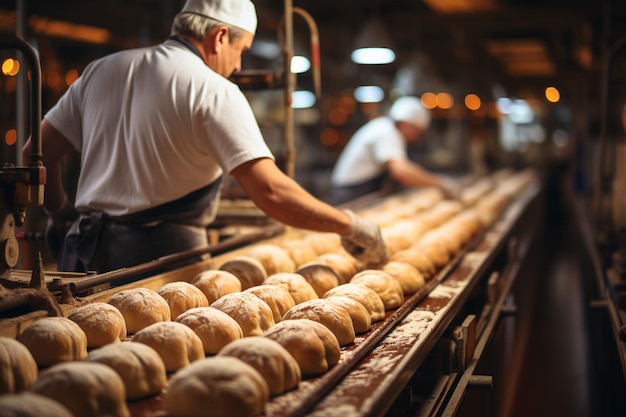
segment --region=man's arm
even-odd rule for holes
[[[402,184],[408,186],[441,186],[440,180],[437,176],[430,173],[418,165],[407,159],[391,159],[386,165],[389,173],[393,179]]]
[[[57,130],[44,119],[41,126],[42,145],[43,163],[46,168],[47,174],[46,184],[44,190],[44,207],[49,213],[54,213],[61,209],[66,201],[67,197],[62,182],[61,169],[60,160],[72,147],[71,143]],[[31,142],[29,138],[22,151],[23,161],[29,161],[31,153]]]
[[[352,212],[339,210],[315,198],[279,169],[271,159],[263,158],[245,163],[234,169],[231,173],[241,185],[258,207],[271,217],[281,222],[294,227],[323,232],[334,232],[342,236],[342,245],[350,254],[370,267],[380,267],[388,261],[388,252],[379,227],[375,223],[357,216]]]
[[[343,235],[349,233],[351,224],[349,216],[343,212],[315,198],[292,179],[283,173],[271,159],[262,158],[245,163],[234,169],[231,173],[258,207],[271,217],[281,222],[294,227],[325,232],[333,232]]]

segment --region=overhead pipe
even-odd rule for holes
[[[286,167],[286,174],[294,179],[295,175],[295,158],[296,154],[294,142],[294,125],[293,94],[296,83],[296,77],[291,71],[290,65],[294,55],[293,26],[293,14],[295,13],[303,17],[309,28],[310,32],[311,58],[315,95],[319,100],[321,97],[321,68],[319,44],[319,31],[316,23],[310,14],[303,9],[298,7],[293,7],[292,0],[285,0],[285,14],[283,22],[279,27],[278,35],[280,44],[284,55],[285,73],[284,103],[285,105],[285,121]],[[280,30],[284,28],[284,33]]]

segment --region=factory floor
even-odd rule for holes
[[[590,303],[588,290],[590,277],[586,267],[583,243],[569,192],[561,187],[556,187],[547,193],[545,239],[542,246],[544,250],[535,283],[534,307],[530,320],[530,329],[514,396],[507,413],[508,417],[560,417],[609,417],[621,415],[624,409],[624,394],[614,396],[615,387],[623,384],[619,360],[615,359],[608,371],[596,359],[611,356],[611,340],[598,339]]]
[[[536,297],[524,363],[518,382],[514,404],[511,410],[511,417],[541,416],[552,417],[560,416],[581,417],[592,416],[590,392],[592,379],[589,360],[589,335],[585,314],[582,268],[579,262],[581,249],[572,213],[558,201],[547,201],[549,210],[546,233],[544,264],[539,270],[535,292]]]

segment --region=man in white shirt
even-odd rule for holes
[[[369,265],[380,265],[387,260],[387,251],[378,226],[349,212],[338,210],[316,199],[280,170],[264,140],[245,96],[227,77],[241,69],[241,56],[251,47],[257,24],[256,10],[251,0],[188,0],[174,20],[171,37],[159,45],[119,52],[92,62],[42,121],[43,162],[49,172],[43,203],[53,225],[71,222],[58,256],[59,270],[104,272],[146,262],[177,252],[207,245],[206,226],[214,220],[224,174],[233,176],[259,208],[278,221],[300,228],[341,234],[345,248]],[[74,205],[69,202],[61,181],[60,158],[73,148],[81,154],[81,168]],[[22,152],[25,159],[31,157],[29,141]]]
[[[399,98],[392,104],[388,116],[379,117],[369,121],[356,131],[342,152],[333,170],[331,178],[331,191],[329,200],[331,204],[341,204],[370,193],[380,191],[389,180],[405,186],[421,187],[426,186],[451,187],[450,181],[441,176],[429,172],[410,160],[407,155],[407,146],[417,141],[430,125],[431,117],[430,111],[422,106],[420,100],[415,97],[406,96]]]

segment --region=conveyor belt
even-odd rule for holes
[[[484,276],[495,253],[505,248],[508,236],[520,215],[527,207],[539,190],[539,184],[534,183],[514,199],[491,226],[478,235],[421,290],[406,299],[404,305],[392,312],[388,312],[385,320],[375,324],[367,334],[357,336],[354,343],[343,348],[340,362],[332,369],[320,377],[303,380],[297,389],[272,399],[266,407],[266,416],[286,417],[308,415],[329,415],[346,414],[358,416],[379,415],[389,404],[441,336],[463,304],[480,276]],[[165,283],[178,280],[190,280],[197,272],[211,267],[215,268],[225,260],[242,252],[234,251],[199,263],[135,282],[129,285],[157,289]],[[154,417],[162,415],[161,396],[129,404],[133,417]],[[106,301],[120,288],[107,290],[87,297],[83,301]]]

